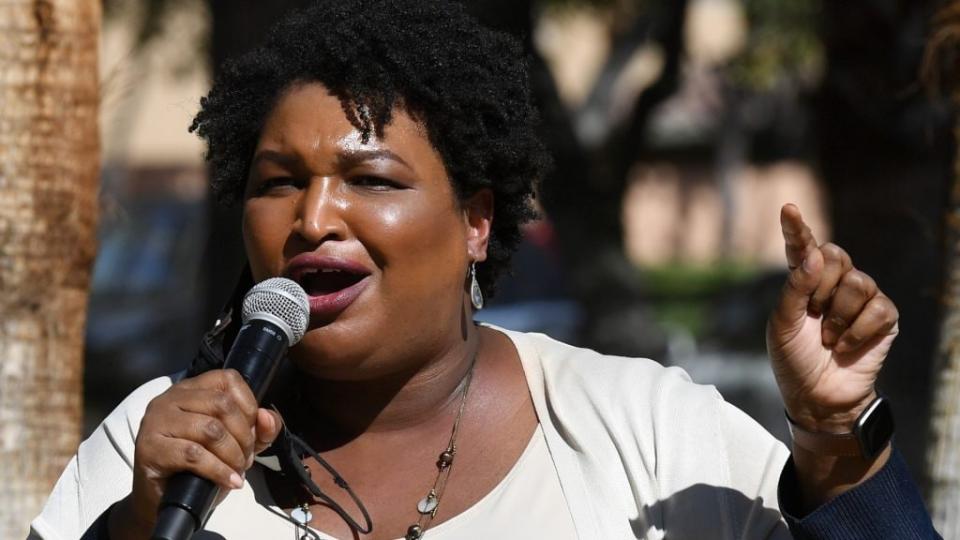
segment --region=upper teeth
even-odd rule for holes
[[[301,272],[301,276],[306,276],[311,274],[320,272],[321,273],[328,273],[341,272],[341,269],[329,268],[324,268],[320,269],[316,268],[311,268],[309,269],[305,269]]]

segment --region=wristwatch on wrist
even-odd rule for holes
[[[894,432],[894,424],[891,406],[886,398],[879,396],[859,415],[853,426],[853,431],[848,433],[833,433],[809,431],[798,425],[785,413],[787,421],[794,444],[816,454],[836,456],[858,456],[868,460],[873,459],[887,446]]]

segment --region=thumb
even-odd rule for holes
[[[800,265],[794,269],[790,273],[771,321],[776,329],[783,330],[798,328],[806,315],[811,297],[820,283],[824,265],[824,258],[820,249],[811,249]]]
[[[256,423],[256,441],[254,450],[254,454],[258,454],[268,448],[278,436],[283,425],[283,419],[277,411],[269,409],[261,408],[258,411]]]

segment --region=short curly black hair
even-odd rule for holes
[[[189,129],[207,141],[213,194],[223,203],[236,203],[242,199],[248,171],[262,125],[282,93],[296,82],[319,82],[340,98],[351,121],[366,138],[372,133],[381,134],[395,107],[400,107],[425,125],[430,140],[442,158],[460,202],[485,187],[493,190],[495,207],[487,260],[477,267],[478,279],[486,295],[492,295],[496,278],[506,268],[521,239],[521,225],[537,216],[532,204],[537,184],[552,163],[536,132],[538,118],[529,90],[524,50],[513,37],[481,26],[459,3],[448,0],[322,0],[290,15],[271,30],[263,46],[225,63]]]

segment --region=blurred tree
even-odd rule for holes
[[[940,327],[941,333],[935,365],[936,369],[933,382],[935,386],[930,425],[931,431],[931,442],[928,454],[928,476],[930,483],[930,505],[936,529],[946,538],[960,538],[960,474],[960,181],[955,180],[950,197],[950,206],[946,219],[946,257],[948,261],[945,288],[943,296],[944,312]]]
[[[899,308],[901,319],[900,334],[881,374],[879,388],[893,400],[897,427],[897,446],[904,454],[916,478],[923,478],[931,398],[931,377],[936,348],[940,310],[939,295],[943,281],[942,226],[956,148],[951,132],[953,123],[949,108],[923,91],[919,79],[925,41],[939,0],[823,0],[820,15],[820,33],[825,53],[825,72],[815,100],[814,128],[819,169],[828,189],[835,242],[848,250],[857,266],[872,276]]]
[[[609,0],[545,0],[541,1],[463,0],[469,10],[485,24],[520,37],[530,55],[531,86],[542,116],[541,135],[556,160],[554,172],[542,182],[541,202],[557,233],[557,240],[570,291],[583,310],[584,318],[579,343],[611,353],[663,358],[664,340],[646,314],[636,273],[625,254],[621,215],[628,174],[646,142],[643,134],[656,107],[673,94],[678,87],[683,53],[683,34],[687,0],[651,0],[640,2]],[[611,35],[611,50],[580,110],[571,111],[562,103],[553,76],[534,45],[534,10],[592,7],[606,10],[615,22]],[[663,66],[656,81],[636,95],[627,115],[613,112],[614,86],[636,51],[643,45],[657,46],[663,53]]]
[[[25,538],[29,521],[37,512],[79,442],[81,419],[82,342],[89,281],[94,254],[99,160],[98,110],[98,44],[101,6],[99,0],[13,0],[0,3],[0,52],[0,164],[0,314],[0,455],[0,538]]]
[[[935,387],[931,416],[931,443],[928,455],[928,473],[930,481],[930,505],[936,529],[947,539],[960,538],[960,461],[960,362],[960,159],[954,163],[954,175],[944,222],[945,282],[942,296],[943,310],[933,383]],[[933,91],[948,93],[956,104],[960,104],[960,72],[957,62],[960,57],[960,1],[951,0],[935,18],[935,27],[927,46],[925,64],[926,81]]]
[[[108,20],[117,16],[129,8],[135,8],[134,52],[140,52],[155,39],[162,37],[166,21],[169,14],[178,10],[184,10],[195,11],[202,8],[202,0],[147,0],[142,2],[131,0],[102,0],[103,17]]]
[[[816,83],[822,70],[823,56],[823,46],[817,34],[817,17],[821,8],[819,0],[742,0],[745,15],[750,25],[748,41],[742,51],[727,68],[733,81],[737,86],[758,92],[775,91],[785,80],[808,87]]]

